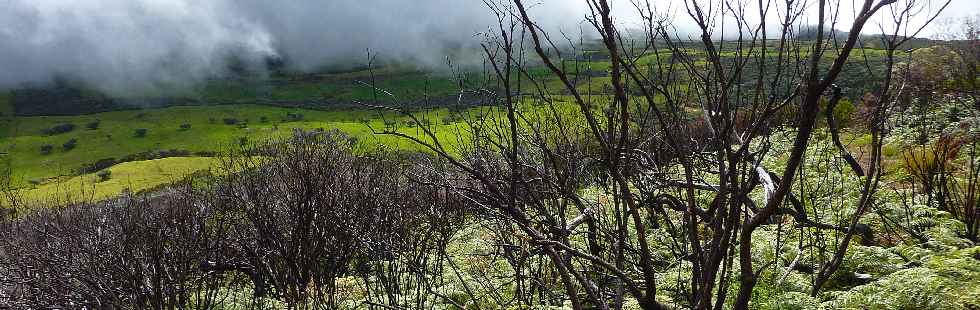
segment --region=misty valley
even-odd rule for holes
[[[767,0],[395,1],[121,1],[70,2],[13,0],[0,21],[0,165],[0,309],[980,309],[980,6],[967,0]]]

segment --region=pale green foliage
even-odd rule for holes
[[[926,236],[931,239],[924,246],[932,246],[949,250],[953,248],[964,248],[973,245],[969,240],[958,237],[966,232],[965,223],[946,217],[936,219],[935,224],[926,231]],[[947,216],[949,215],[945,212],[940,212]]]
[[[955,299],[954,295],[956,286],[954,282],[939,276],[933,270],[921,267],[902,270],[869,284],[860,286],[844,292],[830,292],[838,297],[823,304],[828,308],[873,309],[955,309],[962,308],[955,304]]]
[[[779,294],[764,304],[763,308],[771,309],[792,310],[822,309],[819,300],[808,295],[808,294],[800,292],[784,292],[786,293]]]
[[[843,292],[828,292],[823,295],[832,299],[822,304],[827,308],[878,309],[970,309],[980,306],[980,262],[975,257],[980,251],[980,247],[976,247],[951,251],[934,251],[914,246],[894,247],[892,250],[909,260],[908,266],[919,266],[899,270],[871,283],[859,286]],[[896,262],[893,257],[888,261]]]
[[[965,224],[953,218],[951,214],[947,212],[938,210],[936,208],[923,205],[912,205],[907,211],[902,208],[893,207],[886,211],[892,216],[896,218],[907,218],[909,223],[904,223],[911,229],[915,231],[927,240],[922,247],[950,250],[972,246],[972,242],[966,239],[960,237],[965,233],[966,229]]]
[[[783,281],[780,287],[784,292],[793,292],[805,294],[809,294],[809,292],[812,286],[812,275],[798,272],[790,272],[787,276]]]
[[[658,290],[662,291],[662,296],[657,296],[663,298],[667,298],[675,300],[684,300],[683,292],[684,292],[690,289],[688,280],[692,272],[693,266],[691,262],[685,260],[675,264],[662,273],[658,274],[657,280],[659,285]]]
[[[809,297],[815,276],[798,271],[788,271],[788,264],[800,254],[796,247],[800,234],[799,229],[792,227],[793,220],[785,217],[777,252],[777,225],[768,225],[759,229],[754,236],[753,259],[759,264],[772,262],[772,268],[763,271],[752,302],[754,307],[770,309],[975,309],[980,306],[980,248],[964,237],[965,225],[934,206],[903,204],[902,200],[907,193],[888,189],[877,192],[875,206],[859,222],[868,224],[875,233],[877,245],[866,246],[857,241],[850,244],[842,264],[817,298]],[[860,195],[861,178],[855,177],[840,159],[839,152],[830,142],[826,132],[817,129],[807,154],[807,160],[799,182],[794,188],[802,188],[808,195],[800,198],[812,219],[818,217],[822,223],[841,224],[853,214]],[[782,167],[792,131],[775,133],[769,137],[774,144],[761,164],[771,170]],[[823,247],[834,248],[842,235],[839,231],[807,229],[803,231],[806,239],[821,235],[827,243]],[[808,247],[798,263],[818,268],[829,259],[827,254]],[[940,119],[956,112],[947,111],[942,117],[926,116],[937,121],[935,128],[949,130],[959,124],[938,123]],[[902,126],[894,132],[900,140],[912,137],[916,133]],[[757,204],[765,202],[763,191],[754,191],[751,197]],[[893,171],[885,178],[891,180],[902,179],[902,171]],[[888,141],[898,147],[905,147],[908,140],[895,142],[892,136]],[[910,236],[903,230],[895,231],[895,224],[907,228],[917,237]],[[870,279],[859,280],[857,274],[869,275]],[[775,283],[786,273],[780,284]]]
[[[874,277],[878,277],[890,274],[898,271],[902,269],[905,262],[900,256],[882,247],[868,246],[857,246],[850,255],[844,262],[838,272],[839,273],[854,272],[872,275]]]
[[[252,294],[252,289],[250,285],[247,286],[221,289],[216,295],[220,301],[215,309],[218,310],[241,310],[264,309],[282,309],[287,307],[282,301],[270,298],[255,298]]]
[[[980,119],[969,110],[962,107],[974,105],[969,98],[950,96],[945,96],[934,100],[935,107],[927,111],[921,111],[918,107],[911,106],[894,112],[889,115],[889,122],[895,125],[885,138],[887,144],[905,147],[915,144],[923,130],[927,130],[926,135],[930,141],[942,135],[961,135],[969,133],[976,134],[980,126]]]

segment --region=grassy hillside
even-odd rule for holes
[[[7,152],[4,159],[11,169],[12,184],[18,188],[34,188],[24,193],[36,197],[57,193],[54,189],[76,187],[77,179],[92,178],[91,173],[79,176],[83,169],[99,162],[130,161],[147,164],[142,160],[170,156],[192,157],[151,162],[160,169],[138,171],[144,175],[130,179],[134,190],[157,186],[160,178],[182,178],[181,172],[194,172],[183,168],[189,164],[198,168],[209,160],[193,158],[215,156],[243,143],[256,142],[291,135],[294,129],[337,129],[355,137],[366,147],[382,146],[399,149],[406,148],[419,149],[416,145],[395,137],[374,135],[370,128],[380,130],[393,125],[408,134],[420,134],[419,129],[404,117],[365,109],[359,110],[326,111],[248,104],[214,106],[189,106],[127,111],[119,111],[77,116],[43,116],[15,118],[9,129],[10,133],[0,140],[0,150]],[[447,109],[437,109],[421,114],[431,127],[446,141],[455,141],[461,132],[456,123],[445,120],[450,113]],[[111,183],[105,184],[95,184],[100,197],[109,192],[118,194],[122,188]],[[50,128],[71,124],[75,128],[67,133],[49,134]],[[74,139],[75,147],[66,148],[65,144]],[[95,129],[88,128],[93,122],[98,124]]]
[[[13,90],[9,96],[14,112],[19,116],[78,115],[124,110],[133,110],[174,106],[254,103],[319,109],[358,108],[357,102],[411,103],[416,106],[445,104],[447,100],[454,100],[460,87],[458,78],[444,73],[422,71],[409,67],[389,67],[380,69],[338,73],[249,75],[196,82],[194,86],[161,86],[149,89],[135,89],[126,91],[100,92],[85,84],[62,81],[53,85],[29,87]],[[461,77],[464,84],[481,81],[478,74],[468,74]],[[374,91],[374,87],[386,90],[390,95]]]
[[[85,87],[77,85],[58,85],[54,91],[30,90],[29,97],[18,91],[0,93],[0,157],[10,168],[12,184],[16,189],[59,185],[69,177],[92,173],[113,163],[138,161],[173,156],[211,157],[243,142],[254,142],[291,134],[293,129],[338,129],[358,138],[364,145],[419,149],[418,145],[394,137],[373,135],[370,128],[382,129],[393,124],[413,135],[420,131],[404,117],[367,110],[356,102],[376,102],[430,109],[424,116],[435,131],[447,141],[455,141],[461,132],[448,109],[460,110],[456,105],[460,99],[467,106],[486,103],[457,95],[460,86],[469,89],[486,82],[485,77],[472,73],[465,75],[461,85],[446,74],[422,72],[415,68],[393,66],[374,70],[262,76],[210,80],[190,89],[161,89],[109,95],[72,87]],[[600,95],[609,91],[608,62],[599,57],[591,61],[567,59],[563,64],[567,71],[577,73],[573,80],[579,93]],[[519,80],[522,93],[535,93],[538,87],[561,94],[563,86],[545,67],[531,67]],[[656,63],[671,59],[669,51],[646,54],[637,61],[642,66],[651,71]],[[113,104],[95,105],[116,107],[114,111],[91,113],[83,103],[111,99]],[[847,71],[842,79],[859,80],[865,78],[861,66],[849,66],[854,72]],[[862,49],[873,63],[883,58],[879,50]],[[690,49],[688,57],[703,57],[703,53]],[[731,52],[722,50],[721,57],[736,57]],[[63,116],[43,115],[56,109]],[[482,113],[479,108],[468,108],[468,113]],[[126,104],[135,109],[116,109]],[[73,130],[62,132],[56,129],[69,127]],[[851,90],[861,94],[860,86]]]
[[[219,165],[219,159],[208,157],[172,157],[157,159],[122,163],[97,172],[70,177],[66,177],[34,187],[21,189],[16,192],[29,204],[35,203],[57,205],[74,202],[87,201],[95,201],[113,197],[125,191],[139,192],[180,181],[197,172],[209,171]],[[104,180],[100,175],[107,175]]]

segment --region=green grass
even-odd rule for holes
[[[56,177],[76,175],[79,168],[105,158],[119,159],[132,154],[174,149],[192,152],[221,152],[237,145],[242,137],[253,142],[291,135],[293,129],[338,129],[356,137],[365,145],[383,145],[395,148],[418,149],[417,145],[405,140],[391,136],[377,136],[372,134],[371,127],[380,130],[385,128],[385,119],[396,122],[403,132],[414,135],[421,133],[418,127],[409,127],[405,122],[407,118],[387,113],[365,110],[339,111],[325,111],[242,104],[237,105],[172,107],[168,108],[110,112],[79,116],[17,117],[11,133],[0,139],[0,149],[10,151],[5,160],[11,167],[14,184],[20,186]],[[443,140],[456,140],[455,124],[443,125],[441,119],[450,112],[443,109],[426,112],[422,114]],[[68,133],[50,136],[43,134],[43,130],[62,123],[76,124],[76,129]],[[303,114],[303,121],[283,122],[288,113]],[[77,147],[65,151],[61,146],[70,139],[78,139]],[[54,149],[49,155],[42,155],[41,149],[43,145],[51,145]],[[226,125],[224,118],[236,118],[242,125]],[[87,130],[86,123],[100,121],[99,129]],[[147,129],[146,137],[135,137],[136,129]],[[184,131],[179,127],[184,123],[192,125],[190,129]],[[264,117],[266,122],[259,121]]]
[[[14,116],[13,104],[7,91],[0,91],[0,163],[9,168],[12,187],[20,190],[32,198],[57,197],[65,193],[84,192],[79,180],[92,179],[93,175],[79,175],[81,168],[106,159],[118,160],[137,154],[176,150],[205,155],[230,150],[242,141],[259,142],[291,135],[294,129],[338,129],[356,138],[363,146],[421,150],[421,146],[401,138],[385,135],[374,135],[371,128],[379,130],[386,128],[386,124],[395,124],[399,131],[416,136],[422,133],[418,126],[408,124],[407,117],[363,109],[327,111],[255,104],[273,102],[300,102],[303,107],[318,107],[321,100],[353,107],[356,101],[370,102],[376,99],[389,103],[412,103],[427,98],[449,97],[457,92],[459,84],[445,74],[423,72],[411,67],[388,66],[383,68],[336,73],[264,77],[254,76],[237,79],[211,80],[191,89],[175,87],[107,94],[119,98],[189,97],[199,100],[202,105],[108,112],[73,116]],[[160,175],[176,180],[193,171],[181,168],[187,159],[174,159],[155,163],[156,167],[174,172],[167,174],[146,170],[143,177],[136,170],[127,179],[127,186],[137,189],[159,186]],[[454,124],[443,124],[442,118],[450,112],[442,108],[420,114],[444,144],[453,144],[458,136],[467,136]],[[93,194],[100,199],[121,192],[114,180],[98,186]],[[75,124],[75,131],[49,136],[43,132],[56,125],[66,123]],[[101,97],[94,89],[82,89],[86,97]],[[364,84],[373,84],[394,96],[387,96]],[[77,141],[76,147],[67,150],[63,145],[73,139]],[[229,118],[235,118],[240,124],[229,125],[223,121]],[[91,122],[100,122],[96,130],[85,128]],[[292,119],[289,114],[303,114],[302,120]],[[111,168],[136,165],[136,161]],[[50,145],[51,151],[46,154],[41,149]],[[145,136],[137,136],[137,130],[145,130]],[[182,129],[182,124],[190,124],[190,129]]]
[[[219,165],[219,159],[208,157],[172,157],[152,160],[129,162],[116,165],[105,170],[111,171],[111,176],[108,180],[100,181],[96,173],[86,174],[72,177],[68,177],[29,188],[23,188],[16,191],[24,201],[30,204],[46,204],[55,205],[72,202],[83,202],[100,200],[119,195],[125,191],[130,191],[136,193],[179,181],[196,172],[209,170]]]
[[[113,180],[92,189],[81,185],[94,178],[94,174],[80,175],[79,169],[107,158],[118,160],[134,154],[178,150],[209,156],[215,153],[222,154],[237,147],[242,138],[251,143],[259,143],[292,135],[294,129],[337,129],[355,138],[365,152],[380,147],[399,150],[428,151],[425,147],[401,137],[375,134],[372,129],[380,131],[393,124],[400,133],[423,138],[422,126],[410,124],[408,117],[364,109],[325,111],[250,104],[231,104],[214,106],[188,106],[100,113],[90,115],[17,117],[10,133],[0,139],[0,149],[9,151],[3,159],[10,168],[12,185],[31,200],[44,200],[46,196],[58,198],[75,191],[84,197],[106,198],[120,193],[124,187],[116,182],[125,182],[125,186],[136,191],[157,187],[163,183],[163,179],[178,180],[199,169],[183,169],[185,165],[203,165],[212,161],[188,163],[197,159],[173,158],[163,161],[139,161],[112,166]],[[470,136],[470,126],[462,119],[483,120],[485,128],[495,128],[503,116],[499,107],[476,107],[460,112],[466,115],[450,118],[452,112],[446,109],[433,109],[415,114],[451,153],[459,155]],[[550,125],[550,110],[528,102],[523,105],[533,117],[543,119],[537,125]],[[571,103],[558,101],[557,108],[569,127],[583,126],[584,122],[568,119],[576,108]],[[44,130],[63,123],[75,124],[76,130],[64,134],[45,135]],[[153,162],[155,169],[142,169],[120,175],[114,169]],[[79,141],[74,149],[66,150],[61,146],[71,138]],[[284,122],[288,114],[303,114],[303,120]],[[41,147],[50,144],[54,149],[49,155],[42,154]],[[96,130],[87,129],[85,125],[96,120],[100,123]],[[223,121],[227,118],[238,119],[240,125],[228,125]],[[135,136],[138,128],[148,130],[144,137]],[[488,130],[487,134],[503,134],[495,130]],[[181,124],[190,124],[190,129],[181,129]]]

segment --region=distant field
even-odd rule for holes
[[[163,180],[178,180],[213,163],[205,158],[222,153],[244,142],[252,143],[290,135],[294,129],[337,129],[356,137],[363,146],[418,150],[418,145],[390,136],[374,136],[371,127],[379,130],[393,126],[406,133],[417,134],[419,129],[405,117],[365,109],[356,102],[394,103],[431,108],[424,114],[425,122],[447,141],[463,135],[453,128],[458,117],[447,123],[443,118],[450,114],[447,109],[430,109],[454,105],[460,84],[447,74],[423,72],[410,67],[393,66],[379,69],[332,73],[260,76],[206,81],[191,89],[165,88],[104,95],[80,85],[58,85],[48,89],[0,91],[0,164],[9,169],[10,185],[30,200],[63,199],[65,193],[83,193],[89,197],[103,198],[119,194],[125,188],[138,191],[159,186]],[[110,170],[133,168],[152,163],[153,169],[141,169],[123,173],[124,180],[115,178],[105,182],[91,183],[96,171],[116,163]],[[60,126],[73,128],[65,133],[52,129]],[[479,80],[476,75],[466,75],[465,79]],[[175,155],[182,156],[158,160],[147,160]]]
[[[143,176],[130,178],[133,190],[159,186],[154,180],[178,177],[192,158],[213,156],[245,142],[256,142],[290,135],[293,129],[338,129],[357,138],[364,146],[381,146],[399,149],[422,149],[419,145],[396,137],[372,135],[370,128],[381,129],[393,125],[410,134],[418,134],[420,130],[405,117],[365,109],[356,102],[376,102],[405,105],[425,110],[425,121],[444,143],[465,139],[466,134],[449,109],[461,110],[455,104],[458,98],[468,107],[461,111],[470,115],[483,113],[494,108],[473,108],[476,99],[458,97],[460,87],[474,89],[487,82],[485,75],[466,73],[463,86],[444,73],[428,73],[405,67],[388,67],[377,70],[213,80],[207,81],[190,90],[157,90],[114,95],[110,98],[87,90],[33,91],[41,97],[17,96],[0,91],[0,160],[9,168],[13,187],[30,192],[32,196],[54,194],[51,188],[65,188],[72,177],[89,178],[96,169],[80,170],[97,162],[130,162],[131,166],[159,156],[152,155],[175,150],[186,158],[155,162],[156,170],[143,170]],[[567,71],[582,73],[572,80],[579,92],[586,96],[607,93],[609,61],[582,61],[566,60],[563,65]],[[539,87],[565,98],[562,84],[545,67],[529,67],[525,76],[519,76],[521,94],[535,93]],[[146,106],[96,113],[87,112],[84,102],[104,100],[139,102],[146,98],[177,98],[178,106],[168,106],[168,100],[150,100]],[[670,60],[667,53],[650,53],[637,60],[642,70],[651,70],[656,63]],[[861,66],[850,66],[842,80],[865,78]],[[109,183],[94,184],[98,193],[118,193],[123,188]],[[75,127],[70,132],[50,134],[58,125]],[[880,59],[879,50],[865,49],[874,61]],[[68,116],[51,116],[40,112],[53,109]],[[14,116],[24,111],[41,113],[35,116]],[[72,100],[50,103],[45,100],[65,98]],[[118,107],[117,101],[100,107]],[[81,101],[72,101],[73,96],[81,96]],[[704,57],[692,50],[692,57]],[[722,57],[732,57],[729,52],[723,52]],[[861,94],[859,87],[851,92]],[[374,90],[372,84],[385,92]]]
[[[468,89],[483,88],[482,80],[478,74],[468,74],[456,77],[443,73],[431,73],[408,67],[393,67],[372,70],[338,73],[246,76],[200,81],[193,86],[161,86],[151,89],[136,89],[123,92],[102,93],[87,86],[65,82],[41,88],[27,88],[14,90],[4,96],[10,98],[13,112],[20,116],[79,115],[113,111],[195,105],[249,104],[259,103],[280,106],[319,109],[358,108],[357,102],[404,103],[416,106],[445,106],[456,99],[461,86]]]
[[[380,130],[391,126],[406,134],[420,135],[419,126],[403,116],[366,109],[354,102],[394,101],[426,110],[419,114],[423,123],[436,133],[443,144],[451,147],[469,135],[462,119],[478,115],[490,115],[496,108],[471,106],[475,102],[463,102],[468,108],[455,107],[455,93],[459,86],[443,76],[398,69],[387,69],[373,72],[363,71],[322,75],[297,76],[287,80],[273,78],[260,82],[241,80],[216,80],[207,82],[194,92],[202,101],[214,103],[164,107],[147,107],[104,112],[57,116],[14,116],[15,107],[8,92],[0,92],[0,155],[0,159],[10,172],[11,185],[28,201],[67,200],[67,194],[74,193],[72,199],[90,200],[111,197],[126,189],[136,192],[159,186],[212,166],[213,157],[238,146],[241,142],[254,143],[291,135],[294,129],[338,129],[354,137],[366,148],[385,147],[395,149],[423,150],[422,146],[398,137],[372,134],[371,128]],[[95,182],[96,172],[107,167],[114,175],[109,181]],[[155,93],[132,93],[119,97],[125,100],[153,95],[167,95],[166,90]],[[330,101],[347,103],[340,106],[323,107],[316,104]],[[383,92],[376,92],[370,85],[372,79]],[[54,130],[60,127],[72,129],[65,132]]]
[[[337,129],[355,137],[365,145],[418,149],[417,145],[396,137],[372,135],[371,128],[382,129],[393,124],[407,134],[416,134],[420,131],[404,117],[364,109],[348,111],[324,111],[245,104],[214,106],[190,106],[128,111],[120,111],[78,116],[44,116],[15,118],[7,136],[0,138],[0,150],[7,153],[4,158],[9,167],[16,187],[43,185],[51,181],[63,182],[57,177],[77,175],[82,167],[104,159],[121,159],[133,154],[158,152],[172,150],[186,151],[192,155],[211,155],[228,150],[242,142],[256,142],[290,135],[293,129]],[[446,140],[454,140],[457,135],[456,120],[444,124],[443,117],[450,115],[447,109],[436,109],[422,114],[433,130]],[[43,132],[62,124],[72,124],[75,128],[70,132],[50,135]],[[63,145],[73,139],[77,140],[75,148],[67,149]],[[168,164],[179,161],[167,161],[156,163],[165,171]],[[51,147],[50,153],[44,155],[42,150],[46,145]],[[88,129],[88,124],[98,122],[97,129]],[[145,135],[140,137],[137,132],[145,128]]]
[[[213,169],[219,165],[219,159],[207,157],[173,157],[159,159],[122,163],[106,169],[110,172],[108,180],[100,180],[97,172],[71,177],[65,177],[61,179],[34,187],[21,189],[16,191],[27,204],[58,205],[72,202],[95,201],[116,196],[125,191],[130,191],[136,193],[182,180],[194,173]]]

